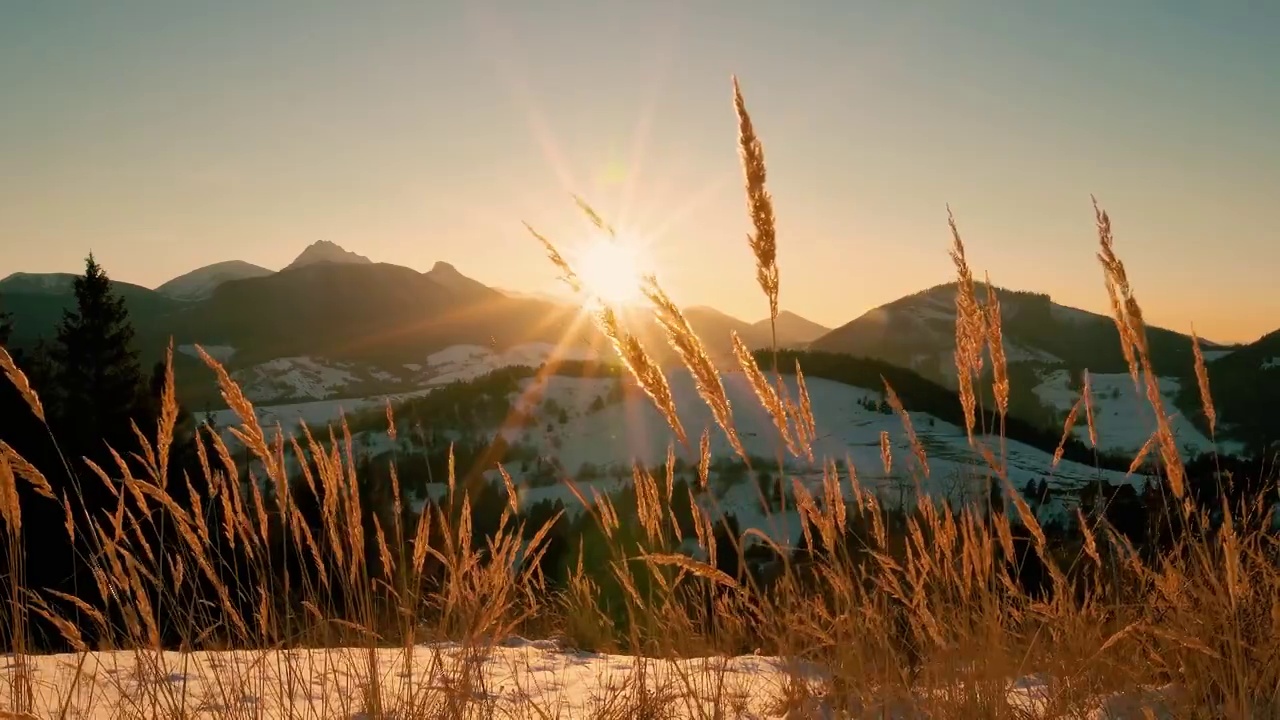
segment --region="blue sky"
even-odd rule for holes
[[[737,162],[729,77],[738,74],[766,151],[778,216],[782,306],[827,324],[838,325],[879,304],[949,278],[945,205],[950,202],[967,241],[971,264],[1005,286],[1048,292],[1061,302],[1100,311],[1105,304],[1088,196],[1093,192],[1112,213],[1120,251],[1150,321],[1224,341],[1248,340],[1280,326],[1280,240],[1270,212],[1280,190],[1280,5],[1258,2],[902,2],[694,0],[181,3],[130,1],[118,3],[5,2],[0,9],[0,271],[75,271],[91,248],[115,278],[152,286],[195,267],[230,258],[281,268],[307,244],[324,238],[377,260],[426,269],[440,259],[495,287],[538,291],[554,288],[554,273],[520,223],[525,220],[569,247],[588,236],[569,195],[576,192],[649,244],[652,261],[673,297],[686,304],[709,304],[752,321],[764,315],[744,237],[748,227]]]

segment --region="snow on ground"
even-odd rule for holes
[[[260,425],[267,431],[278,423],[288,434],[299,428],[299,423],[304,422],[312,426],[336,423],[345,415],[349,417],[359,412],[383,407],[389,400],[392,404],[428,393],[429,389],[408,392],[364,397],[266,405],[255,405],[254,409]],[[198,414],[199,421],[211,420],[218,426],[224,428],[238,424],[238,419],[232,410],[227,409]]]
[[[600,465],[638,461],[650,466],[663,463],[673,435],[648,398],[639,393],[628,393],[621,403],[609,404],[596,413],[570,412],[569,423],[548,433],[541,426],[527,429],[525,439],[537,444],[546,455],[558,457],[570,471],[587,462]],[[899,463],[910,463],[911,452],[899,417],[865,409],[859,401],[880,399],[878,393],[819,378],[806,379],[817,429],[813,450],[816,462],[808,468],[819,473],[824,459],[841,460],[850,455],[864,481],[874,479],[880,466],[880,433],[887,430],[893,442],[893,454]],[[723,378],[738,433],[747,454],[773,458],[778,446],[776,429],[742,373],[725,373]],[[928,454],[932,481],[939,482],[959,465],[970,466],[974,458],[964,430],[923,413],[911,413],[913,426]],[[669,377],[678,412],[690,440],[690,448],[677,448],[677,455],[695,464],[698,459],[697,439],[705,427],[711,430],[711,453],[717,457],[730,457],[733,451],[694,387],[694,381],[687,372],[675,371]],[[564,407],[581,409],[607,390],[609,380],[551,377],[543,395]],[[1014,483],[1049,473],[1049,454],[1021,443],[1009,442],[1007,446]],[[1055,475],[1060,483],[1082,483],[1098,474],[1094,468],[1064,461]],[[785,377],[790,394],[798,396],[795,378]]]
[[[590,404],[608,391],[610,380],[550,377],[537,407],[545,410],[548,399],[567,412],[566,424],[547,414],[537,414],[533,426],[512,432],[509,439],[528,443],[572,477],[587,463],[603,470],[619,469],[624,472],[577,484],[586,496],[611,494],[630,483],[629,468],[634,461],[652,468],[665,464],[667,448],[676,438],[648,398],[637,391],[592,413]],[[915,499],[915,477],[921,477],[899,417],[867,410],[860,401],[879,399],[878,393],[813,377],[807,381],[818,433],[813,446],[814,462],[789,457],[787,475],[802,480],[820,498],[824,459],[839,462],[845,498],[854,497],[844,462],[853,462],[861,489],[877,494],[888,507]],[[925,492],[959,502],[985,492],[987,477],[984,461],[969,446],[964,430],[923,413],[912,413],[913,427],[926,451],[930,474],[921,484]],[[761,506],[757,485],[746,472],[725,488],[713,469],[713,497],[704,500],[708,510],[736,514],[742,527],[760,529],[782,545],[794,545],[802,535],[799,517],[795,512],[766,512]],[[1136,481],[1131,477],[1065,460],[1052,472],[1050,454],[1015,441],[1005,446],[1010,481],[1020,490],[1032,479],[1045,479],[1053,489],[1074,489],[1095,478],[1114,484]],[[690,447],[675,446],[676,455],[695,467],[698,461],[698,440],[704,428],[709,429],[712,458],[732,460],[736,457],[686,372],[674,372],[669,376],[679,415],[690,441]],[[779,447],[776,430],[741,373],[725,373],[724,378],[740,440],[750,456],[773,458]],[[521,487],[520,504],[525,508],[545,500],[560,500],[576,511],[575,492],[561,483],[542,487]],[[880,452],[880,432],[889,433],[894,461],[890,473],[885,473]],[[1047,515],[1054,518],[1067,508],[1061,503],[1044,507]],[[505,468],[519,484],[521,468],[514,462]],[[998,454],[999,438],[985,438],[986,443]],[[799,395],[793,378],[786,378],[790,393]],[[773,462],[756,469],[777,474]],[[441,486],[430,489],[432,496],[446,492]]]
[[[819,699],[829,673],[811,663],[757,655],[676,659],[652,659],[564,650],[551,641],[513,637],[489,647],[465,649],[452,642],[370,651],[359,648],[200,652],[116,651],[24,657],[34,694],[33,715],[15,713],[12,693],[0,693],[0,717],[55,717],[65,715],[93,720],[122,717],[232,717],[370,720],[378,716],[408,717],[443,709],[460,695],[467,698],[475,716],[581,718],[636,715],[681,718],[730,716],[743,718],[834,717],[837,713]],[[1124,720],[1148,717],[1171,718],[1176,691],[1172,687],[1104,696],[1087,702],[1081,717],[1090,720]],[[1030,717],[1046,717],[1053,686],[1037,676],[1007,682],[1007,703]],[[866,708],[879,716],[907,719],[927,717],[925,709],[886,699]],[[808,685],[812,693],[807,707],[789,707],[782,701],[792,683]],[[381,694],[383,713],[377,715],[368,700],[374,680]],[[919,692],[918,700],[928,707],[930,696],[954,695],[941,689]],[[0,676],[11,681],[18,665],[10,657]]]
[[[1099,446],[1106,451],[1136,455],[1155,430],[1155,415],[1146,398],[1145,387],[1140,391],[1136,390],[1131,376],[1126,373],[1090,374],[1095,421]],[[1041,401],[1064,413],[1068,412],[1079,398],[1078,391],[1071,389],[1069,371],[1057,370],[1046,374],[1034,391]],[[1181,415],[1174,414],[1171,423],[1178,445],[1185,456],[1214,451],[1213,442]],[[1174,412],[1174,400],[1180,389],[1179,380],[1163,376],[1158,382],[1167,412]],[[1088,427],[1082,410],[1073,429],[1074,434],[1084,442],[1088,442]],[[1220,441],[1218,450],[1230,453],[1234,448]]]
[[[674,435],[647,397],[632,388],[620,402],[604,403],[616,379],[550,376],[539,394],[511,398],[536,397],[537,405],[528,409],[535,421],[527,428],[509,430],[508,440],[524,443],[574,477],[588,463],[602,469],[621,469],[623,479],[594,480],[586,490],[606,494],[629,482],[629,467],[636,461],[653,468],[663,464]],[[812,447],[815,461],[789,459],[787,473],[809,483],[821,482],[823,460],[852,461],[862,487],[878,494],[885,503],[896,504],[914,497],[914,479],[919,474],[899,417],[866,409],[861,403],[879,400],[879,393],[813,377],[807,383],[818,432]],[[456,346],[428,357],[429,380],[415,391],[369,397],[256,406],[260,424],[267,429],[278,425],[294,433],[300,420],[314,426],[429,392],[444,382],[475,378],[500,367],[541,364],[554,351],[551,345],[531,344],[500,353],[478,346]],[[963,429],[922,413],[912,413],[913,425],[928,456],[930,474],[923,484],[926,492],[958,501],[984,491],[987,481],[985,463],[970,447]],[[1050,454],[1015,441],[1004,445],[1012,484],[1021,489],[1032,479],[1046,479],[1052,488],[1073,489],[1094,478],[1117,484],[1134,479],[1065,460],[1052,470]],[[677,410],[691,443],[675,452],[691,466],[698,463],[698,437],[709,428],[712,454],[717,459],[735,460],[735,456],[686,371],[672,371],[670,379]],[[736,428],[749,456],[774,458],[779,447],[778,433],[742,374],[728,371],[722,377],[733,408]],[[716,500],[722,511],[736,513],[744,527],[758,527],[785,544],[797,541],[800,530],[798,517],[765,517],[752,475],[744,474],[726,483]],[[1135,451],[1145,442],[1150,430],[1132,429],[1129,417],[1136,410],[1108,399],[1113,386],[1124,389],[1128,375],[1096,376],[1100,429],[1120,435],[1111,445]],[[568,487],[559,484],[523,490],[523,505],[559,498],[572,507],[575,501]],[[311,386],[298,382],[297,391],[329,392],[331,375],[310,379],[301,372],[315,366],[286,359]],[[1065,388],[1065,373],[1036,388],[1058,404],[1075,402]],[[887,432],[892,440],[893,469],[885,474],[880,455],[880,432]],[[212,419],[224,428],[237,423],[230,411],[213,412]],[[793,376],[785,379],[792,397],[799,397]],[[998,453],[1001,445],[998,438],[986,438],[987,445]],[[508,466],[508,471],[520,482],[521,467]],[[846,476],[844,490],[853,493]]]
[[[856,467],[860,485],[892,505],[915,497],[915,461],[899,416],[868,411],[859,401],[879,399],[877,392],[812,377],[806,380],[818,434],[813,444],[814,463],[790,459],[787,473],[813,485],[821,482],[823,460],[835,460],[840,464],[846,498],[853,495],[843,467],[847,458]],[[544,395],[570,410],[568,423],[547,432],[544,422],[527,430],[523,439],[535,445],[541,454],[556,459],[565,470],[574,474],[585,462],[602,467],[639,461],[650,468],[664,464],[668,445],[676,439],[648,398],[635,392],[593,414],[580,411],[607,388],[607,381],[552,377]],[[922,485],[928,493],[958,499],[986,488],[985,463],[969,446],[965,430],[922,413],[911,413],[912,424],[926,452],[930,473]],[[1034,478],[1045,478],[1053,488],[1075,488],[1096,477],[1114,484],[1133,481],[1123,475],[1064,460],[1051,474],[1051,455],[1018,442],[1006,443],[1010,480],[1019,490]],[[773,458],[779,446],[777,431],[741,373],[726,373],[723,377],[740,440],[749,455]],[[676,454],[695,466],[698,461],[698,439],[704,428],[710,429],[711,451],[714,458],[734,458],[732,448],[695,390],[692,378],[685,372],[674,372],[669,376],[680,419],[690,439],[690,448],[676,447]],[[735,484],[716,500],[723,511],[736,513],[744,527],[758,527],[782,543],[795,543],[800,531],[798,518],[764,517],[754,482]],[[524,504],[557,497],[570,504],[573,496],[567,488],[556,486],[526,490]],[[888,432],[892,445],[893,467],[886,475],[880,455],[880,431]],[[621,486],[618,480],[602,480],[594,484],[602,494]],[[787,387],[793,397],[799,397],[794,377],[787,377]],[[988,445],[999,453],[999,438],[986,438]],[[772,474],[777,467],[765,467]]]
[[[426,360],[425,381],[431,385],[441,385],[453,382],[473,380],[497,369],[516,366],[539,367],[554,356],[564,360],[594,360],[595,354],[587,349],[569,347],[560,349],[557,354],[557,345],[546,343],[525,343],[500,352],[479,345],[456,345],[430,355]],[[409,370],[422,369],[418,364],[405,364]]]
[[[1266,359],[1261,365],[1262,370],[1280,369],[1280,356]]]
[[[237,351],[235,347],[224,345],[201,345],[200,347],[211,357],[222,363],[228,363]],[[199,359],[200,355],[195,344],[184,344],[176,347],[178,352],[191,357]]]
[[[255,402],[289,398],[309,398],[320,400],[336,395],[346,386],[360,380],[349,369],[349,364],[335,363],[307,356],[277,358],[236,372],[231,375],[241,386],[246,397]]]
[[[596,357],[591,351],[583,349],[563,349],[556,355],[556,346],[545,343],[529,343],[515,346],[501,353],[475,345],[453,346],[429,356],[426,364],[406,363],[403,368],[423,375],[403,391],[356,398],[332,399],[351,384],[360,381],[351,364],[334,362],[306,356],[281,358],[236,371],[232,375],[255,406],[260,424],[267,428],[278,421],[285,427],[296,427],[299,420],[312,424],[336,422],[341,416],[426,394],[435,388],[452,382],[473,380],[500,368],[521,366],[538,368],[555,355],[560,359],[587,360]],[[236,423],[235,415],[227,409],[206,414],[223,427]],[[385,369],[374,368],[366,373],[373,380],[394,382],[402,379]],[[215,352],[224,352],[227,358],[236,351],[233,347],[213,346],[204,349],[220,361]],[[178,350],[195,355],[194,346],[184,346]],[[283,399],[295,400],[290,402],[273,402]]]

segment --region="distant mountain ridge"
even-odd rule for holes
[[[72,292],[77,275],[72,273],[36,273],[16,272],[0,280],[0,292],[31,294],[49,294],[53,295]]]
[[[65,310],[75,307],[74,282],[78,275],[67,273],[15,273],[0,281],[0,309],[12,314],[14,330],[10,342],[16,348],[30,347],[42,339],[52,342]],[[148,288],[127,282],[112,280],[112,290],[122,298],[134,319],[136,329],[147,325],[153,318],[166,317],[177,309],[182,303]],[[161,350],[156,350],[150,357],[158,357]]]
[[[832,329],[807,319],[791,311],[781,310],[778,315],[776,326],[779,345],[786,347],[799,348],[807,346],[822,337],[830,333]],[[752,327],[756,332],[771,333],[771,325],[769,317],[756,322]]]
[[[271,275],[274,271],[241,260],[232,260],[212,264],[189,272],[172,279],[158,286],[155,290],[163,295],[181,300],[199,300],[209,297],[219,285],[232,280]]]
[[[462,344],[499,350],[524,343],[554,343],[612,353],[575,302],[500,291],[468,276],[448,262],[437,262],[426,272],[370,260],[325,240],[307,246],[285,269],[277,272],[241,261],[227,261],[192,270],[153,289],[115,280],[114,285],[130,309],[144,361],[159,359],[168,343],[227,347],[234,368],[286,357],[327,357],[347,361],[414,363],[427,354]],[[1059,402],[1046,404],[1037,394],[1072,392],[1063,382],[1075,382],[1086,368],[1094,375],[1128,371],[1111,318],[1058,304],[1047,295],[996,288],[1002,307],[1003,340],[1014,392],[1011,413],[1042,426],[1061,422]],[[780,311],[776,326],[778,347],[870,357],[909,369],[946,387],[954,388],[955,284],[932,287],[880,306],[831,331],[790,311]],[[1280,335],[1280,331],[1239,348],[1203,343],[1224,427],[1249,426],[1242,436],[1266,438],[1280,431],[1268,410],[1280,400],[1271,396],[1280,389]],[[52,338],[64,310],[74,305],[74,273],[15,273],[0,281],[0,307],[14,314],[16,348]],[[711,307],[690,306],[683,313],[716,362],[733,367],[730,337],[736,333],[753,350],[772,346],[770,322],[748,322]],[[1169,330],[1149,327],[1148,340],[1156,369],[1171,382],[1181,413],[1199,423],[1190,336]],[[657,360],[667,365],[680,362],[648,307],[634,307],[619,314]]]
[[[378,263],[325,239],[308,245],[280,272],[239,260],[224,261],[198,268],[171,279],[152,290],[120,281],[140,338],[151,350],[171,335],[182,341],[238,347],[240,358],[266,357],[278,352],[416,352],[454,337],[481,344],[559,340],[572,326],[576,344],[600,345],[591,323],[580,322],[580,310],[571,298],[499,291],[460,272],[453,264],[439,260],[425,274],[397,265]],[[16,273],[0,283],[0,294],[44,297],[42,301],[11,299],[20,316],[17,342],[30,343],[37,337],[50,337],[63,308],[69,307],[75,273],[40,274]],[[715,357],[731,358],[731,335],[736,333],[753,349],[771,344],[768,323],[748,323],[711,307],[686,307],[686,317]],[[623,313],[654,356],[664,363],[676,360],[647,306]],[[824,328],[786,310],[778,317],[778,342],[785,347],[803,347]],[[336,347],[338,335],[349,338],[351,348]],[[365,337],[372,328],[381,328],[381,337]],[[40,304],[34,315],[22,310]]]
[[[877,358],[915,370],[950,387],[955,387],[955,283],[946,283],[903,297],[871,310],[814,341],[811,349]],[[1056,366],[1105,373],[1128,371],[1114,323],[1110,317],[1054,303],[1047,294],[995,288],[1001,307],[1003,345],[1008,363]],[[1191,336],[1158,327],[1148,327],[1148,339],[1155,367],[1162,373],[1177,373],[1193,367]],[[1204,349],[1219,349],[1218,344],[1202,340]],[[979,283],[978,295],[985,296],[985,286]]]

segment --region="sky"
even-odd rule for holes
[[[781,306],[833,327],[895,298],[951,279],[947,206],[955,213],[973,267],[1002,286],[1048,293],[1059,303],[1100,311],[1107,309],[1089,195],[1094,193],[1113,218],[1117,246],[1149,322],[1224,342],[1249,341],[1280,326],[1280,232],[1272,214],[1280,189],[1280,4],[1238,0],[1079,0],[1070,3],[820,0],[449,0],[359,3],[304,1],[0,3],[0,273],[79,271],[90,250],[114,278],[151,287],[197,267],[232,258],[280,269],[310,243],[323,238],[376,260],[427,270],[439,259],[494,287],[535,292],[555,290],[555,273],[523,222],[570,249],[591,236],[571,197],[579,194],[615,225],[643,242],[662,283],[679,304],[713,306],[753,322],[768,312],[755,284],[729,79],[737,74],[764,148],[777,216]]]

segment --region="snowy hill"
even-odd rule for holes
[[[444,415],[422,404],[439,387],[465,388],[456,384],[480,377],[494,369],[516,365],[531,367],[551,357],[551,346],[532,346],[500,354],[474,346],[455,346],[404,368],[416,374],[415,388],[388,395],[260,406],[257,411],[264,428],[279,422],[286,432],[296,432],[299,420],[315,425],[352,417],[358,446],[375,457],[396,447],[398,455],[415,450],[407,424],[394,444],[383,430],[362,430],[361,412],[372,418],[371,427],[385,427],[381,409],[390,400],[403,424],[407,417],[430,417],[432,429],[450,439],[501,434],[508,448],[527,460],[507,462],[506,468],[520,485],[522,506],[555,499],[574,504],[572,492],[562,484],[538,482],[533,477],[546,462],[584,483],[589,492],[610,493],[630,482],[629,468],[635,461],[652,468],[663,465],[674,436],[649,399],[627,380],[612,376],[528,375],[509,394],[498,424],[475,426],[465,408],[446,409]],[[807,382],[817,429],[812,459],[788,457],[786,474],[808,484],[821,483],[824,460],[854,463],[862,489],[876,493],[889,505],[913,498],[917,479],[926,492],[959,502],[985,493],[990,475],[980,455],[970,447],[964,429],[923,412],[912,412],[912,423],[928,458],[928,477],[917,464],[898,416],[876,410],[880,391],[812,377]],[[774,517],[760,506],[756,472],[776,473],[777,431],[741,373],[725,373],[724,379],[739,436],[756,469],[750,471],[733,452],[698,394],[689,373],[674,370],[669,376],[680,418],[691,438],[690,447],[675,445],[676,457],[688,468],[698,464],[697,438],[708,429],[713,459],[713,496],[720,511],[736,514],[745,527],[758,527],[783,542],[796,542],[799,531],[798,515],[784,513]],[[1054,469],[1051,450],[1011,440],[1004,444],[1011,482],[1020,489],[1033,479],[1043,479],[1063,496],[1045,511],[1060,515],[1073,492],[1095,478],[1115,485],[1141,479],[1065,459]],[[324,378],[337,378],[341,367],[324,374],[295,373],[287,376],[302,391],[325,394]],[[881,433],[890,437],[892,462],[887,472],[881,458]],[[212,415],[219,427],[234,424],[234,417],[226,410]],[[785,377],[789,393],[799,396],[794,377]],[[994,437],[983,440],[998,453],[1002,443]],[[845,475],[845,493],[854,492]],[[541,458],[534,468],[528,457]]]
[[[255,406],[260,420],[265,426],[280,422],[287,427],[296,427],[299,420],[312,424],[335,422],[343,415],[425,394],[436,388],[453,383],[470,381],[502,368],[519,367],[537,368],[553,360],[591,360],[597,356],[588,348],[560,348],[548,343],[525,343],[500,351],[475,345],[456,345],[428,355],[419,361],[387,366],[334,360],[308,356],[280,358],[238,369],[231,374]],[[234,422],[234,415],[228,409],[209,413],[210,419],[223,426]],[[230,359],[235,353],[234,347],[205,347],[206,352],[219,359]],[[179,346],[180,353],[196,356],[194,346]]]
[[[165,282],[156,288],[157,292],[175,299],[190,301],[199,300],[209,297],[217,287],[228,281],[270,275],[273,271],[244,261],[232,260],[217,263],[196,269]]]
[[[1100,450],[1134,455],[1156,430],[1155,416],[1145,395],[1145,389],[1137,390],[1130,375],[1126,373],[1094,374],[1090,378],[1096,428]],[[1043,382],[1034,388],[1034,392],[1045,402],[1061,412],[1068,413],[1079,397],[1079,388],[1071,388],[1069,372],[1058,370],[1047,373]],[[1184,416],[1176,415],[1171,422],[1177,442],[1187,456],[1214,452],[1215,444]],[[1163,377],[1158,382],[1167,411],[1173,412],[1182,387],[1179,379]],[[1083,442],[1088,439],[1087,423],[1080,419],[1072,430]],[[1216,448],[1221,452],[1230,453],[1240,450],[1239,444],[1220,440]]]

